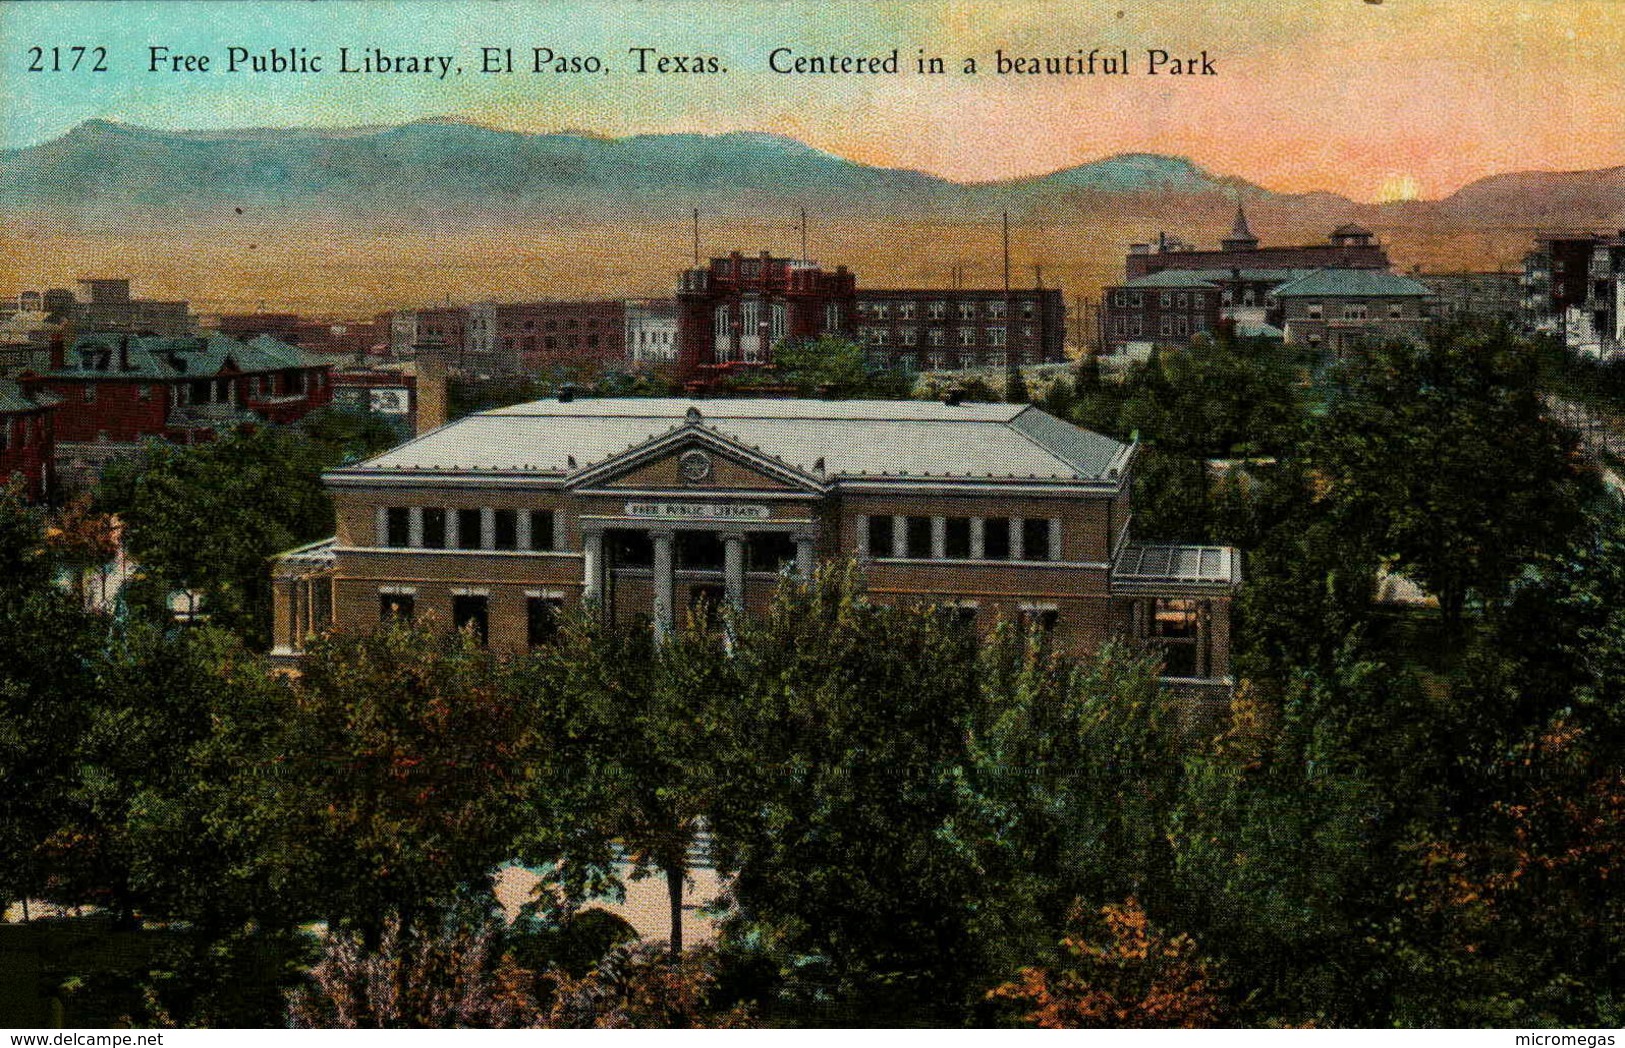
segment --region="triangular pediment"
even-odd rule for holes
[[[729,491],[821,494],[825,487],[823,480],[705,427],[690,424],[586,470],[566,485],[578,491],[667,490],[678,492]]]

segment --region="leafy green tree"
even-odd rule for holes
[[[714,826],[721,864],[736,872],[729,892],[736,909],[728,923],[730,938],[766,955],[784,979],[790,997],[807,1001],[828,993],[857,1007],[921,1008],[926,1016],[961,1007],[970,995],[976,945],[969,933],[973,900],[982,897],[974,865],[974,841],[956,820],[967,716],[976,701],[974,633],[954,615],[929,609],[895,609],[868,603],[852,566],[824,567],[812,583],[780,586],[770,611],[741,626],[732,654],[746,686],[739,696],[727,749],[717,757],[725,787],[717,792]]]
[[[419,918],[430,919],[461,890],[489,894],[492,870],[509,859],[540,860],[546,832],[555,824],[536,778],[550,762],[548,724],[538,708],[547,696],[516,694],[494,659],[467,634],[441,630],[433,624],[391,623],[371,636],[330,635],[311,645],[295,688],[296,704],[283,744],[280,809],[285,815],[287,861],[309,874],[304,897],[336,926],[356,927],[373,946],[391,917],[410,932]]]
[[[121,516],[126,548],[146,574],[161,581],[158,594],[165,599],[170,588],[200,591],[209,621],[241,635],[257,649],[270,645],[271,592],[266,559],[277,552],[332,534],[333,505],[320,480],[322,470],[338,463],[333,449],[285,428],[263,427],[253,431],[239,430],[211,443],[182,447],[155,441],[145,447],[140,457],[115,467],[99,492],[98,507]],[[153,611],[167,619],[166,606]]]
[[[0,489],[0,783],[0,897],[9,900],[50,896],[53,871],[46,845],[69,822],[73,793],[80,781],[76,748],[92,698],[90,665],[106,625],[83,610],[82,603],[55,582],[59,571],[66,568],[47,539],[45,511],[25,503],[17,487]]]
[[[1504,325],[1488,328],[1459,323],[1432,334],[1424,346],[1396,343],[1376,347],[1346,363],[1313,438],[1313,460],[1326,477],[1342,526],[1369,538],[1375,549],[1437,596],[1446,628],[1458,632],[1469,596],[1496,603],[1531,558],[1559,543],[1577,524],[1589,477],[1572,435],[1546,419],[1539,396],[1537,364]]]
[[[827,335],[814,340],[785,340],[774,348],[772,359],[777,368],[776,378],[794,384],[804,396],[826,389],[841,395],[860,395],[866,387],[871,376],[864,347],[848,339]]]

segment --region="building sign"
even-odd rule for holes
[[[769,507],[761,505],[742,505],[678,502],[629,502],[624,506],[628,516],[664,519],[729,520],[767,520],[770,516]]]

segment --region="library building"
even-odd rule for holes
[[[390,617],[432,613],[450,626],[471,628],[490,647],[516,651],[550,642],[560,609],[591,600],[612,622],[667,632],[694,607],[762,610],[785,573],[805,575],[822,559],[857,558],[876,602],[941,605],[987,628],[1001,620],[1038,624],[1066,649],[1088,653],[1116,636],[1162,647],[1167,677],[1196,684],[1229,684],[1231,602],[1240,581],[1239,554],[1229,547],[1142,545],[1128,541],[1135,446],[1075,427],[1032,406],[947,402],[750,399],[586,399],[567,396],[470,415],[367,461],[324,475],[336,507],[336,535],[274,559],[276,658],[294,667],[308,638],[329,627],[364,632]]]

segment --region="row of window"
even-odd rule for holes
[[[1343,306],[1342,315],[1344,320],[1366,320],[1371,318],[1370,305],[1348,303]],[[1322,303],[1310,303],[1306,305],[1307,319],[1323,319],[1325,311]],[[1404,313],[1400,303],[1390,303],[1387,308],[1387,314],[1390,319],[1400,319]]]
[[[527,644],[533,648],[550,643],[558,636],[559,618],[563,608],[563,597],[541,596],[527,596],[526,603]],[[486,646],[489,636],[489,597],[484,594],[458,594],[453,596],[450,611],[454,628],[471,630],[481,646]],[[379,593],[380,622],[386,623],[395,619],[411,620],[417,612],[415,593],[399,591]]]
[[[386,507],[382,513],[379,544],[386,547],[407,548],[548,552],[555,549],[555,511],[478,508],[449,509],[442,507]]]
[[[993,327],[982,329],[963,327],[958,329],[958,344],[963,347],[971,347],[983,344],[995,346],[1005,346],[1008,330],[1003,327]],[[871,345],[888,345],[891,338],[891,331],[887,328],[859,327],[857,333],[859,341]],[[919,345],[919,328],[904,327],[897,330],[898,344],[905,346]],[[927,329],[927,344],[933,346],[944,346],[948,344],[948,332],[944,329]],[[1032,339],[1035,333],[1031,326],[1021,328],[1021,338]]]
[[[858,303],[857,309],[860,316],[868,316],[877,319],[887,319],[893,316],[901,320],[912,320],[918,317],[918,303],[906,300],[892,302],[883,301]],[[990,300],[980,303],[973,301],[961,301],[956,304],[955,314],[962,320],[973,320],[982,315],[994,319],[1004,319],[1007,315],[1006,303],[1002,300]],[[946,319],[949,313],[949,302],[940,300],[926,302],[925,315],[927,319],[938,320]],[[1037,311],[1033,301],[1024,301],[1019,304],[1019,313],[1025,319],[1032,319]]]
[[[921,559],[1050,561],[1060,559],[1060,520],[1056,518],[892,516],[872,515],[864,524],[867,554],[874,559]]]
[[[1186,336],[1207,331],[1209,328],[1207,316],[1199,315],[1191,317],[1165,315],[1160,316],[1159,334],[1163,336]],[[1129,317],[1117,316],[1114,321],[1113,333],[1120,336],[1129,335],[1137,336],[1144,333],[1142,318],[1138,316]]]
[[[201,402],[224,391],[226,402],[236,403],[237,380],[227,378],[168,385],[171,404]],[[276,375],[251,375],[248,380],[250,397],[272,396],[276,393]],[[308,373],[301,371],[283,376],[283,393],[303,395],[308,391]],[[93,383],[86,383],[81,390],[82,403],[96,403],[99,388]],[[136,385],[136,400],[150,401],[154,387],[148,384]],[[315,387],[320,389],[326,386],[326,374],[317,371],[314,380]],[[193,388],[201,390],[201,397]]]

